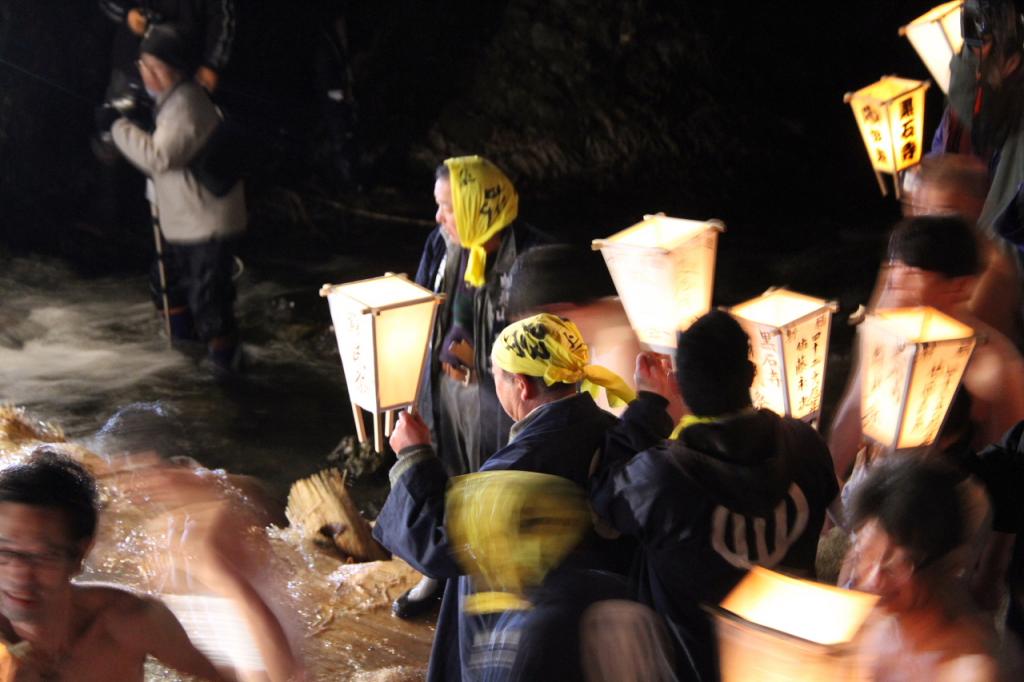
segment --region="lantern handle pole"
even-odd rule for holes
[[[390,437],[393,431],[395,424],[395,420],[396,410],[390,410],[385,413],[386,414],[385,419],[384,434],[386,437]]]
[[[359,406],[354,401],[351,403],[353,414],[354,422],[358,439],[361,444],[364,444],[367,440],[367,433],[362,412]]]
[[[889,192],[886,182],[885,182],[881,172],[877,170],[873,170],[880,190],[883,197],[887,197]]]
[[[374,413],[373,419],[374,425],[374,440],[375,450],[378,454],[383,452],[383,443],[384,439],[383,430],[383,415],[379,413]]]

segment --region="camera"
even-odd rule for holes
[[[991,36],[992,4],[990,0],[967,0],[963,6],[961,16],[961,29],[964,42],[969,48],[981,48],[984,44],[986,37]]]

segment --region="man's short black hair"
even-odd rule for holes
[[[684,400],[694,414],[700,416],[720,416],[741,410],[751,405],[750,389],[754,376],[754,366],[749,359],[749,337],[735,319],[724,311],[714,310],[699,318],[689,329],[677,335],[676,364],[677,380]]]
[[[68,457],[47,446],[43,446],[35,450],[25,462],[0,470],[0,502],[9,502],[57,510],[64,514],[70,539],[76,543],[94,538],[98,516],[98,499],[95,483],[91,475],[80,465]]]
[[[877,520],[882,529],[901,547],[908,552],[915,568],[923,568],[943,558],[964,541],[965,531],[965,513],[963,500],[958,486],[963,478],[962,474],[946,462],[909,455],[893,455],[874,466],[855,494],[851,503],[851,520],[854,528],[859,528],[871,520]]]
[[[889,258],[926,271],[938,273],[948,278],[952,278],[977,274],[980,269],[979,255],[977,241],[973,231],[966,221],[957,216],[919,216],[901,220],[894,229],[890,237],[888,254]]]
[[[584,304],[603,297],[615,295],[615,289],[602,255],[592,249],[568,244],[553,244],[532,248],[518,256],[509,274],[509,288],[508,311],[514,317],[529,314],[545,306],[559,303]]]
[[[435,180],[450,180],[450,170],[445,163],[440,163],[435,169]]]

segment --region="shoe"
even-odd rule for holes
[[[431,610],[439,604],[443,591],[444,581],[424,577],[418,584],[406,592],[393,602],[392,609],[395,616],[406,620],[414,618]]]

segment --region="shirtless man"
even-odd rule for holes
[[[856,539],[849,562],[853,565],[852,587],[879,595],[880,618],[870,625],[865,641],[874,662],[871,679],[881,682],[904,682],[912,680],[933,680],[941,682],[993,682],[1021,678],[1011,676],[1008,651],[1001,653],[994,627],[972,605],[963,582],[958,579],[956,550],[963,543],[966,511],[958,486],[962,474],[935,462],[907,456],[888,459],[873,469],[853,498],[852,526],[856,529]]]
[[[26,463],[0,471],[0,634],[8,647],[0,666],[4,682],[74,681],[79,682],[123,682],[143,680],[143,665],[148,654],[180,672],[215,681],[227,679],[192,645],[182,627],[167,608],[159,602],[113,588],[72,584],[92,544],[97,520],[97,494],[92,478],[80,465],[49,450],[37,451]]]
[[[958,215],[974,226],[978,224],[988,191],[988,170],[982,162],[973,156],[961,154],[940,154],[925,158],[920,165],[912,188],[903,204],[904,216],[943,215]],[[975,232],[981,258],[981,270],[968,305],[972,313],[997,329],[1013,341],[1020,342],[1020,301],[1021,280],[1017,260],[1012,248],[1002,239],[978,228]],[[878,289],[883,291],[886,272],[884,267],[880,277],[882,282]]]
[[[968,304],[976,284],[979,262],[977,243],[967,223],[957,217],[910,217],[897,225],[890,239],[887,284],[878,298],[877,308],[929,305],[972,327],[977,334],[978,342],[963,378],[963,386],[971,397],[974,432],[972,443],[976,450],[997,441],[1012,427],[1024,418],[1024,360],[1008,338],[970,312]],[[830,434],[829,444],[839,479],[846,479],[861,444],[860,401],[860,384],[858,375],[853,380],[837,411]]]

